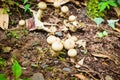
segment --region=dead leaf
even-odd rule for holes
[[[70,1],[72,0],[44,0],[47,2],[51,2],[52,3],[57,1],[61,3],[61,5],[62,5],[69,2]]]
[[[111,58],[107,55],[103,54],[92,53],[93,56],[97,57],[106,58]]]
[[[7,13],[3,14],[3,10],[5,9],[0,8],[0,26],[3,30],[8,29],[9,19],[9,15]]]
[[[85,57],[84,57],[78,62],[79,63],[75,65],[76,68],[80,68],[80,65],[83,65]]]
[[[120,32],[120,29],[116,28],[113,29],[116,30],[118,32]]]
[[[82,74],[75,74],[73,75],[81,80],[91,80],[89,79],[85,76]]]
[[[120,18],[120,7],[115,7],[114,9],[116,12],[118,17]]]

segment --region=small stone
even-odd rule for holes
[[[45,64],[41,64],[40,67],[44,69],[48,67],[50,65]]]
[[[61,32],[55,32],[55,36],[60,37],[64,36],[63,35],[63,33]]]
[[[45,80],[45,79],[42,73],[34,73],[32,77],[30,78],[33,80]]]
[[[113,78],[111,76],[107,75],[105,76],[105,80],[113,80]]]
[[[70,68],[63,68],[62,70],[64,71],[71,72]]]

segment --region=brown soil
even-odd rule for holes
[[[12,60],[14,56],[15,57],[23,68],[24,68],[22,74],[21,78],[27,78],[31,77],[34,73],[39,72],[43,74],[46,80],[80,80],[80,78],[75,76],[74,74],[82,74],[88,78],[92,80],[104,80],[105,76],[107,75],[111,76],[114,80],[120,80],[120,33],[115,31],[109,27],[106,23],[104,23],[99,27],[97,27],[95,23],[87,17],[86,12],[86,8],[84,7],[76,7],[73,3],[69,3],[65,5],[68,5],[70,9],[70,14],[73,14],[77,16],[77,20],[78,20],[85,24],[75,32],[70,32],[70,34],[78,37],[78,39],[81,39],[87,41],[86,46],[87,52],[86,54],[82,52],[83,48],[81,47],[76,47],[78,54],[75,58],[75,62],[71,62],[70,57],[68,57],[65,50],[62,51],[59,56],[55,57],[52,56],[50,52],[50,46],[47,44],[46,39],[48,35],[48,33],[44,31],[41,30],[29,32],[27,34],[23,35],[18,39],[13,38],[6,36],[7,32],[2,30],[0,30],[0,58],[7,60],[8,65],[3,67],[0,67],[0,73],[4,73],[8,76],[10,80],[13,78],[11,68],[11,58]],[[10,17],[10,23],[9,28],[13,28],[17,25],[19,20],[22,19],[26,19],[31,17],[32,15],[29,14],[24,12],[21,8],[17,7],[20,13],[19,13],[15,10],[17,9],[12,7],[10,10],[13,13]],[[63,22],[64,18],[59,17],[54,11],[53,7],[48,6],[52,8],[48,8],[43,16],[42,21],[47,22],[52,22],[50,18],[54,16],[55,17],[59,19],[60,19],[60,24],[59,22],[58,26],[62,25],[62,20]],[[96,33],[105,30],[109,33],[108,36],[101,38],[96,37]],[[84,63],[80,68],[75,68],[75,64],[83,58],[85,58]],[[2,48],[8,46],[12,48],[13,49],[9,52],[5,53],[6,52],[3,52]],[[108,57],[110,58],[98,57],[92,55],[93,53],[98,54],[102,54],[110,56]],[[23,30],[19,29],[18,31],[21,36]],[[63,68],[68,68],[71,70],[69,71],[64,71]],[[11,24],[12,21],[15,21],[14,24]]]

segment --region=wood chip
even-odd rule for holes
[[[3,14],[3,10],[5,9],[0,8],[0,28],[4,29],[2,30],[8,29],[9,19],[9,15],[7,13]]]

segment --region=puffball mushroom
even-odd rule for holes
[[[25,24],[25,20],[20,20],[19,22],[19,26],[24,26]]]
[[[39,9],[44,10],[47,8],[47,4],[45,2],[42,2],[38,3],[38,5]]]
[[[52,49],[55,51],[61,51],[63,49],[63,45],[60,41],[56,41],[52,43]]]
[[[62,6],[61,9],[62,14],[63,13],[67,13],[69,10],[70,9],[66,6]]]
[[[57,1],[53,3],[53,5],[55,8],[59,8],[61,5],[59,1]]]
[[[78,54],[77,53],[76,49],[69,49],[68,52],[68,56],[73,57],[74,57]]]
[[[75,45],[74,39],[73,41],[70,37],[69,39],[67,39],[63,42],[64,48],[70,50],[68,49],[72,49],[76,46]]]
[[[42,14],[44,9],[45,10],[47,8],[47,4],[44,2],[40,2],[39,4],[38,2],[39,11],[38,9],[37,16],[39,20],[41,20]]]
[[[60,38],[55,37],[55,36],[52,35],[47,38],[47,43],[51,44],[56,41],[60,42]]]
[[[68,19],[68,20],[72,22],[76,20],[76,16],[72,15],[70,15]]]

